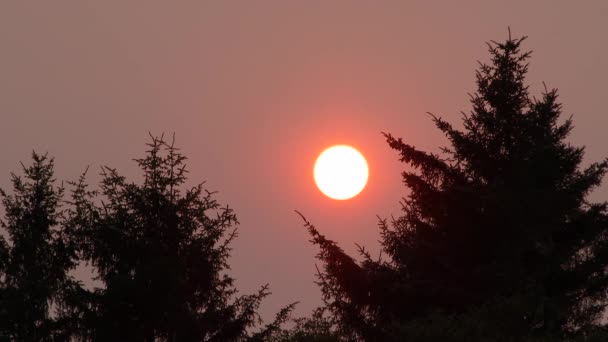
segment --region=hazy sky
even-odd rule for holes
[[[27,162],[32,149],[55,156],[58,180],[74,180],[89,164],[96,172],[101,164],[116,167],[125,177],[139,176],[133,158],[142,156],[149,134],[176,133],[177,143],[189,158],[191,184],[205,181],[209,190],[219,190],[218,199],[233,206],[241,222],[239,237],[233,245],[232,272],[242,293],[253,292],[262,284],[270,283],[273,294],[262,306],[267,319],[282,306],[300,300],[297,312],[304,315],[320,303],[320,293],[315,283],[315,251],[294,209],[298,209],[324,233],[354,255],[356,242],[378,251],[377,217],[399,215],[399,199],[407,194],[399,176],[403,168],[379,133],[386,130],[418,147],[434,151],[445,143],[424,112],[431,111],[459,125],[460,111],[470,110],[467,93],[475,91],[474,76],[477,60],[488,61],[485,41],[506,39],[509,25],[514,36],[529,35],[525,48],[534,50],[529,77],[532,92],[537,94],[543,83],[559,88],[566,115],[575,114],[572,143],[587,145],[587,162],[608,156],[606,98],[608,87],[608,1],[465,2],[461,1],[194,1],[1,1],[0,6],[0,188],[9,188],[9,171],[19,171],[19,161]],[[312,179],[313,160],[327,146],[339,143],[352,144],[366,156],[371,167],[368,187],[354,200],[340,202],[328,199],[317,190]],[[607,186],[592,195],[597,199],[608,199]],[[91,172],[92,183],[100,178]]]

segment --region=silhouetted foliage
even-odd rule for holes
[[[552,342],[556,341],[569,342],[599,342],[608,340],[608,332],[604,326],[591,326],[581,329],[571,336],[563,336],[557,337],[550,334],[534,334],[534,336],[524,336],[512,333],[509,329],[513,324],[507,320],[514,312],[510,310],[518,308],[506,302],[489,305],[484,305],[461,314],[434,313],[426,315],[420,318],[392,325],[387,330],[386,340],[427,342],[444,341],[448,342],[471,341],[506,342]]]
[[[296,306],[297,302],[295,302],[283,308],[277,313],[275,318],[273,322],[264,326],[265,327],[247,339],[250,342],[258,342],[269,341],[279,334],[283,331],[282,325],[287,322],[290,318],[291,313]]]
[[[60,231],[62,219],[61,203],[64,189],[55,185],[53,160],[44,155],[32,153],[32,166],[23,166],[24,177],[12,174],[13,195],[0,190],[5,214],[1,224],[3,229],[8,236],[8,244],[4,238],[0,236],[0,340],[23,341],[38,341],[63,339],[58,332],[62,330],[59,310],[53,310],[61,305],[62,294],[66,288],[78,284],[67,274],[75,265],[74,249],[70,249]]]
[[[326,316],[324,308],[319,308],[312,312],[311,317],[304,317],[293,319],[294,326],[290,329],[279,329],[266,339],[266,341],[273,342],[336,342],[341,341],[340,335],[338,333],[335,329],[335,323],[331,318]]]
[[[66,229],[79,249],[80,257],[94,267],[104,287],[88,294],[74,294],[77,298],[90,300],[71,312],[81,319],[81,325],[86,331],[80,335],[94,340],[155,341],[240,341],[255,337],[248,330],[259,322],[258,308],[262,299],[269,294],[267,285],[252,295],[237,295],[233,278],[224,273],[228,269],[229,245],[237,235],[236,231],[237,219],[231,208],[221,206],[201,184],[186,190],[181,189],[186,181],[185,157],[171,144],[167,144],[161,137],[152,139],[145,157],[136,161],[143,173],[143,184],[129,182],[114,169],[103,167],[100,191],[103,198],[100,205],[96,204],[97,193],[88,189],[83,177],[73,184],[71,207],[67,215]],[[258,333],[262,335],[282,323],[292,306],[283,310],[276,321]]]
[[[44,155],[33,154],[33,166],[23,167],[24,178],[12,174],[13,192],[12,196],[0,190],[5,213],[0,236],[0,341],[264,341],[277,332],[288,318],[295,304],[283,308],[272,322],[252,332],[262,322],[257,311],[261,302],[269,293],[267,284],[254,294],[238,295],[233,278],[227,275],[230,244],[237,235],[238,220],[231,208],[221,206],[201,184],[185,190],[186,174],[185,157],[172,145],[154,136],[145,157],[136,161],[143,172],[143,183],[129,182],[114,169],[104,167],[99,191],[91,190],[85,181],[86,172],[75,182],[71,182],[71,194],[68,201],[63,200],[63,187],[55,187],[53,175],[53,160]],[[68,273],[82,262],[95,270],[103,287],[89,290]]]
[[[587,196],[593,188],[599,185],[608,168],[606,160],[582,168],[583,148],[570,146],[566,139],[572,128],[572,119],[560,120],[561,106],[557,101],[557,90],[545,90],[540,99],[532,98],[524,81],[528,68],[529,53],[522,53],[519,48],[523,40],[509,38],[505,43],[490,43],[491,63],[481,64],[477,76],[477,92],[471,96],[472,112],[463,118],[463,129],[457,129],[443,119],[433,116],[434,123],[448,138],[450,145],[439,155],[421,151],[389,134],[385,134],[389,146],[400,154],[400,160],[410,166],[403,174],[403,181],[410,191],[402,203],[404,215],[391,221],[380,220],[381,239],[385,260],[374,260],[362,249],[363,262],[357,262],[306,222],[314,243],[320,247],[319,258],[325,266],[319,276],[325,302],[339,323],[338,327],[345,339],[434,341],[439,340],[513,340],[574,337],[586,339],[582,332],[593,330],[606,306],[608,252],[607,203],[589,203]]]

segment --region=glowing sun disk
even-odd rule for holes
[[[316,160],[313,173],[315,182],[321,192],[332,199],[341,200],[349,199],[360,193],[366,185],[369,172],[367,162],[361,153],[351,146],[343,145],[335,145],[324,150]]]

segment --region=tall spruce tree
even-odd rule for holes
[[[91,302],[78,311],[89,329],[91,339],[105,341],[229,341],[258,340],[279,327],[293,306],[289,306],[280,312],[276,320],[256,334],[249,332],[259,321],[258,308],[263,298],[269,294],[267,285],[253,295],[238,295],[232,278],[226,274],[231,243],[236,236],[237,218],[231,208],[221,206],[201,184],[186,190],[182,189],[187,179],[186,158],[171,144],[166,143],[162,138],[153,137],[145,157],[136,161],[143,173],[143,183],[129,182],[114,169],[107,167],[103,169],[101,186],[102,204],[96,204],[97,193],[88,189],[83,177],[73,184],[72,199],[73,207],[68,214],[67,230],[79,247],[81,257],[94,267],[103,286],[92,294]]]
[[[5,213],[1,225],[8,238],[8,244],[4,238],[0,238],[0,340],[27,341],[61,340],[67,337],[55,333],[64,329],[59,326],[59,314],[53,308],[58,306],[61,301],[63,290],[74,283],[68,272],[75,266],[75,255],[65,242],[60,230],[62,219],[61,205],[63,188],[55,185],[53,159],[33,152],[32,156],[33,162],[31,166],[23,166],[24,177],[12,174],[13,195],[0,190]]]
[[[319,259],[325,264],[319,275],[325,302],[337,318],[345,338],[387,341],[397,331],[426,322],[450,321],[454,317],[476,317],[477,326],[468,330],[468,340],[496,340],[499,335],[517,340],[532,336],[566,337],[597,323],[607,304],[608,228],[607,203],[590,203],[586,196],[599,185],[608,168],[606,160],[582,167],[584,148],[571,146],[566,140],[573,127],[571,119],[560,120],[561,110],[556,90],[545,90],[540,99],[532,98],[525,83],[530,53],[519,51],[523,39],[509,39],[502,43],[490,42],[491,64],[481,64],[477,74],[477,91],[471,97],[472,111],[463,117],[463,129],[458,129],[440,118],[433,116],[435,126],[446,135],[450,143],[440,154],[424,152],[386,133],[387,143],[409,167],[403,174],[403,181],[410,191],[403,203],[403,215],[389,222],[380,221],[381,242],[385,260],[374,260],[362,249],[364,262],[358,263],[306,221],[314,243],[320,247]]]

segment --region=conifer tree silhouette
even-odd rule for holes
[[[305,220],[313,241],[321,249],[318,257],[324,265],[319,277],[325,302],[338,321],[344,336],[367,341],[401,339],[409,335],[399,329],[414,326],[422,321],[441,321],[433,315],[443,315],[444,323],[455,317],[474,317],[472,326],[464,336],[465,340],[496,340],[499,335],[518,341],[530,336],[546,336],[560,339],[597,324],[607,304],[608,272],[608,219],[606,202],[590,203],[586,196],[600,183],[608,168],[606,160],[581,167],[584,149],[570,145],[566,140],[573,126],[571,119],[560,120],[561,110],[556,90],[545,90],[540,99],[533,98],[524,82],[528,69],[529,52],[521,53],[520,48],[523,39],[513,39],[509,37],[504,43],[490,42],[491,64],[481,64],[477,76],[477,92],[471,96],[472,111],[463,117],[463,129],[457,129],[441,118],[433,116],[435,126],[446,135],[450,144],[439,155],[422,151],[389,134],[385,134],[389,146],[399,153],[401,161],[409,166],[403,174],[403,179],[410,192],[403,202],[403,215],[391,221],[380,220],[381,241],[385,259],[375,260],[362,248],[363,263],[356,261]],[[447,322],[445,336],[455,337],[454,326]]]
[[[294,305],[288,306],[279,313],[276,320],[255,334],[250,331],[259,321],[258,309],[262,299],[269,294],[267,285],[252,295],[238,295],[232,278],[227,273],[230,244],[237,235],[236,226],[238,222],[233,210],[227,206],[223,207],[213,198],[213,193],[205,190],[202,184],[182,190],[187,180],[186,159],[173,144],[166,143],[162,137],[153,137],[145,157],[135,160],[143,173],[143,183],[129,182],[114,169],[107,167],[103,168],[100,190],[102,201],[101,205],[96,204],[97,192],[89,190],[83,176],[74,186],[67,228],[79,250],[80,256],[95,268],[104,287],[91,294],[91,302],[83,306],[80,316],[89,324],[90,339],[100,341],[235,341],[258,340],[278,327],[287,317]]]
[[[61,203],[64,189],[55,185],[53,159],[33,152],[32,157],[33,163],[29,166],[23,165],[23,177],[12,174],[13,195],[0,189],[5,216],[1,223],[3,229],[8,237],[8,242],[0,236],[0,340],[23,341],[46,341],[63,339],[55,332],[63,330],[58,326],[60,314],[52,308],[60,306],[63,290],[67,287],[74,286],[75,282],[67,273],[75,266],[75,254],[61,234],[60,225],[62,221]]]

